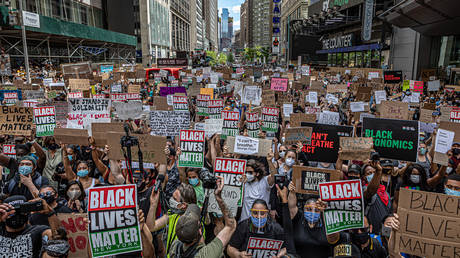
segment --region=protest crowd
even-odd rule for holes
[[[2,145],[0,195],[0,257],[262,257],[460,257],[460,86],[445,84],[434,76],[417,80],[403,80],[401,72],[360,68],[280,67],[232,66],[144,69],[134,66],[103,65],[94,69],[89,62],[32,68],[32,82],[27,84],[23,67],[4,80],[0,92],[0,141]]]

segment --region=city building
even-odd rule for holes
[[[252,26],[249,28],[252,32],[251,39],[252,37],[252,44],[249,45],[252,47],[258,46],[267,48],[271,47],[272,38],[272,20],[271,9],[273,0],[260,0],[256,1],[254,0],[248,2],[250,3],[249,7],[251,14],[249,15],[251,20]]]
[[[251,12],[249,8],[250,2],[253,0],[244,0],[246,1],[241,4],[240,13],[240,46],[243,48],[248,47],[252,44],[251,38],[252,34],[250,29],[251,21],[250,16]]]
[[[191,1],[187,0],[170,0],[171,26],[171,37],[172,43],[171,47],[173,56],[176,57],[179,53],[182,57],[184,55],[181,53],[187,52],[191,50],[191,46],[190,42],[191,36],[191,28],[190,24],[191,10]]]
[[[222,10],[221,21],[222,30],[221,34],[221,38],[228,38],[229,26],[228,28],[229,18],[229,12],[227,8],[223,8]]]
[[[190,23],[191,25],[191,35],[190,33],[191,39],[190,38],[191,45],[191,50],[202,50],[206,48],[205,44],[206,28],[203,17],[204,17],[203,8],[203,0],[191,0],[190,3],[191,11],[190,9],[191,17]]]
[[[29,26],[25,26],[26,31],[28,52],[31,65],[50,62],[56,65],[62,63],[77,62],[85,60],[123,63],[135,61],[137,41],[134,35],[134,17],[128,15],[124,24],[114,24],[109,14],[117,12],[117,8],[107,5],[105,1],[100,0],[86,1],[68,0],[64,1],[22,1],[22,9],[33,14],[25,14],[33,16],[34,23]],[[10,56],[12,68],[24,64],[24,57],[19,14],[19,1],[0,1],[0,44]],[[127,0],[125,6],[129,12],[133,13],[133,4],[131,0]]]
[[[233,17],[229,17],[228,22],[228,33],[227,37],[231,39],[232,37],[233,39]]]
[[[280,54],[283,58],[281,59],[285,60],[286,59],[289,35],[288,25],[290,21],[296,20],[307,19],[308,17],[308,8],[309,0],[304,0],[300,1],[296,0],[283,0],[281,3],[281,19],[280,30],[281,28],[280,37]],[[314,0],[310,1],[314,3]]]
[[[218,26],[218,0],[202,0],[203,2],[204,17],[205,29],[205,43],[206,49],[216,51],[218,50],[219,43]]]

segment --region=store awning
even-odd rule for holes
[[[328,49],[320,50],[316,51],[316,54],[338,53],[347,52],[362,51],[373,50],[377,50],[381,49],[381,45],[379,43],[375,43],[373,44],[362,45],[356,46],[346,47],[340,48]]]
[[[401,28],[410,28],[422,34],[429,36],[437,36],[460,35],[460,0],[404,0],[378,16],[379,18],[383,19],[389,23]]]

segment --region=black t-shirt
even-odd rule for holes
[[[25,229],[19,232],[11,233],[12,232],[7,232],[3,224],[0,228],[0,254],[8,254],[8,257],[13,257],[30,258],[28,257],[38,258],[42,247],[42,233],[50,227],[42,225],[26,225]]]
[[[300,210],[299,210],[295,217],[294,217],[292,221],[293,227],[293,234],[294,242],[297,253],[300,257],[319,258],[329,257],[333,255],[333,245],[329,244],[326,237],[326,233],[324,225],[321,218],[321,225],[313,228],[309,227],[303,218],[303,215]]]
[[[229,245],[237,249],[241,252],[242,251],[246,251],[249,238],[254,237],[264,238],[278,240],[282,240],[283,242],[281,249],[286,247],[286,239],[284,231],[282,227],[277,223],[271,220],[268,220],[263,233],[256,233],[257,229],[254,228],[250,220],[251,219],[246,219],[238,224],[236,230],[232,236]]]
[[[31,225],[44,225],[49,226],[48,216],[47,214],[35,213],[29,217],[29,221]],[[55,209],[53,210],[57,213],[71,213],[74,211],[73,210],[66,206],[60,203],[59,202]]]
[[[150,197],[153,189],[153,185],[152,187],[150,187],[146,190],[142,192],[138,192],[138,203],[139,207],[143,212],[145,217],[146,217],[149,211],[150,207]]]
[[[355,251],[358,250],[360,251],[360,258],[384,258],[388,257],[388,253],[386,249],[381,245],[377,239],[371,237],[371,241],[367,247],[366,247],[362,250],[357,246],[353,243],[353,254],[356,255]]]

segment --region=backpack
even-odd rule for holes
[[[13,178],[9,181],[8,186],[8,193],[11,193],[13,191],[14,187],[18,182],[17,183],[16,178]],[[42,183],[42,176],[38,176],[35,180],[33,180],[34,185],[39,189]]]
[[[202,247],[197,248],[198,244],[199,243],[196,243],[191,247],[187,249],[188,250],[184,252],[183,249],[183,244],[180,240],[176,248],[176,257],[179,258],[190,258],[195,257],[195,256]]]

